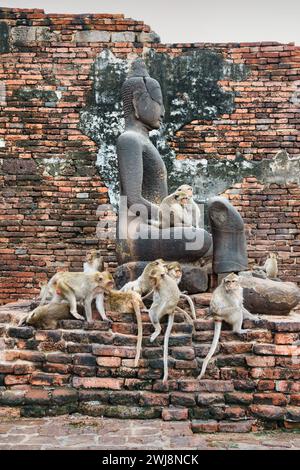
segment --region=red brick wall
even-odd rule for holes
[[[42,10],[15,10],[2,8],[0,12],[0,22],[16,28],[10,53],[0,53],[0,97],[5,82],[6,103],[0,103],[0,139],[5,142],[5,147],[0,147],[0,186],[1,190],[0,221],[0,304],[20,298],[27,298],[37,293],[38,282],[60,268],[79,269],[86,251],[90,246],[99,245],[111,267],[115,267],[114,248],[112,240],[99,240],[96,236],[96,227],[100,219],[110,222],[115,218],[109,206],[97,214],[98,205],[108,204],[107,192],[95,167],[97,145],[78,130],[79,115],[92,85],[89,75],[95,57],[105,47],[110,47],[113,53],[125,57],[132,52],[141,53],[145,45],[172,54],[194,48],[208,48],[221,52],[225,58],[248,65],[252,72],[244,82],[221,81],[223,87],[229,87],[236,92],[236,109],[233,114],[211,122],[198,121],[185,126],[177,135],[173,143],[180,158],[233,158],[237,151],[254,159],[271,158],[279,149],[285,149],[291,154],[299,154],[300,140],[299,131],[300,115],[296,100],[300,77],[300,47],[273,43],[251,44],[180,44],[175,45],[151,44],[150,28],[141,22],[125,18],[121,15],[45,15]],[[300,281],[300,264],[296,264],[300,240],[299,236],[300,190],[295,185],[288,188],[274,186],[267,188],[249,179],[228,194],[232,201],[242,212],[248,227],[250,257],[258,259],[271,247],[280,253],[280,275],[286,279]],[[41,96],[29,101],[15,94],[18,89],[25,86],[44,91],[62,93],[56,102],[46,102]],[[62,176],[48,174],[46,162],[54,158],[66,165]],[[93,31],[98,31],[91,42],[83,42]]]

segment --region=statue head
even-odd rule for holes
[[[132,117],[140,121],[150,130],[155,129],[159,129],[165,112],[160,84],[154,79],[150,77],[145,65],[141,59],[137,59],[132,64],[127,78],[122,87],[122,95],[125,121]]]

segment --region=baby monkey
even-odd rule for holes
[[[244,319],[250,319],[255,321],[260,320],[258,316],[253,315],[243,307],[243,290],[239,282],[237,274],[231,273],[222,280],[220,285],[213,292],[210,304],[210,314],[212,314],[214,319],[214,337],[209,351],[203,362],[201,372],[198,378],[201,379],[205,373],[208,364],[215,352],[218,345],[221,332],[222,321],[224,321],[232,326],[233,332],[238,333],[243,333],[248,330],[242,330],[242,324]]]
[[[189,198],[186,192],[177,190],[173,193],[163,199],[163,200],[159,206],[159,228],[162,229],[173,227],[192,227],[191,219],[188,214],[186,208],[189,202]]]
[[[188,202],[185,208],[191,221],[193,227],[200,228],[201,217],[201,213],[199,207],[196,203],[193,198],[193,190],[192,186],[186,184],[182,184],[176,191],[182,191],[186,193],[188,197]]]

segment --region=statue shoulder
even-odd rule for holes
[[[137,148],[142,148],[143,144],[141,137],[141,135],[137,132],[130,130],[123,132],[118,138],[117,142],[117,146],[120,148],[126,147]]]

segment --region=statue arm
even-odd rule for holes
[[[143,205],[147,209],[148,215],[148,219],[155,217],[157,217],[158,211],[158,207],[150,202],[142,196],[143,170],[143,149],[142,144],[136,136],[129,133],[127,135],[123,134],[118,138],[117,149],[119,168],[120,181],[123,195],[127,196],[127,205],[129,207],[135,204]]]

